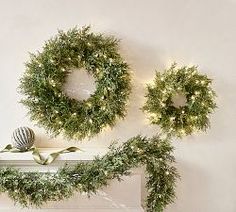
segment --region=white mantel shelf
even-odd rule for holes
[[[73,164],[79,161],[89,162],[89,161],[93,160],[95,156],[101,156],[105,155],[108,150],[109,149],[101,148],[97,149],[89,148],[88,149],[84,148],[81,151],[66,153],[60,155],[53,163],[46,167],[55,167],[64,164],[64,163]],[[28,152],[19,153],[5,152],[0,154],[0,166],[10,165],[21,166],[33,166],[37,167],[42,165],[37,164],[33,159],[32,152],[30,151]],[[63,149],[64,148],[39,148],[39,151],[42,156],[46,157],[51,153],[59,151]]]
[[[62,212],[94,212],[142,212],[144,211],[141,205],[141,187],[143,176],[139,169],[133,169],[131,176],[125,176],[122,182],[118,182],[117,180],[111,181],[109,186],[100,191],[90,199],[80,194],[77,194],[70,199],[62,202],[53,202],[46,204],[41,210],[31,209],[22,209],[18,206],[14,205],[12,201],[8,198],[6,194],[0,194],[0,212],[4,211],[9,212],[17,211],[22,212],[38,212],[36,211],[49,212],[59,211]],[[88,162],[93,160],[95,156],[102,156],[107,153],[108,149],[101,149],[83,148],[82,151],[62,154],[51,164],[46,166],[37,164],[33,159],[32,152],[17,153],[5,152],[0,154],[0,167],[9,166],[16,167],[23,171],[55,172],[60,167],[67,163],[72,165],[80,161],[83,162]],[[45,157],[51,153],[60,150],[64,148],[39,148],[40,153]]]

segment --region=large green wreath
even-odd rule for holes
[[[146,164],[147,180],[146,187],[148,191],[147,204],[147,212],[162,212],[165,207],[174,200],[175,194],[175,182],[178,177],[176,169],[173,165],[174,159],[172,152],[173,148],[168,140],[157,137],[149,138],[137,136],[130,139],[120,147],[116,147],[113,144],[107,154],[102,157],[97,157],[90,163],[85,163],[81,162],[72,167],[66,166],[55,173],[39,173],[27,172],[25,173],[13,168],[0,168],[0,192],[6,192],[16,203],[20,203],[24,207],[39,206],[49,201],[57,201],[71,197],[76,192],[85,192],[89,195],[94,193],[102,187],[107,186],[110,180],[115,179],[121,180],[122,176],[131,174],[130,169]]]
[[[126,104],[130,91],[130,75],[128,71],[128,66],[122,59],[118,52],[118,41],[113,37],[107,37],[101,34],[94,34],[89,31],[89,26],[81,29],[75,28],[67,32],[59,31],[58,35],[47,41],[43,47],[43,51],[36,54],[31,54],[31,59],[26,65],[26,71],[21,81],[21,92],[27,97],[21,102],[29,108],[29,112],[31,119],[37,121],[40,126],[43,126],[55,136],[62,132],[67,138],[82,139],[86,137],[91,137],[100,132],[106,126],[113,126],[118,118],[124,118],[126,111]],[[87,100],[79,101],[68,97],[62,91],[62,87],[65,82],[66,77],[72,68],[84,68],[95,78],[96,86],[96,91]]]
[[[179,137],[186,135],[189,135],[196,131],[205,130],[209,127],[210,123],[209,118],[209,114],[213,112],[216,107],[215,98],[216,94],[211,87],[212,80],[205,75],[199,74],[196,66],[190,67],[185,67],[177,68],[175,63],[170,68],[163,73],[156,73],[156,77],[153,85],[148,85],[147,87],[148,91],[146,96],[147,100],[143,108],[143,110],[148,112],[150,116],[150,120],[152,124],[158,124],[165,133]],[[186,102],[178,107],[175,106],[173,102],[173,97],[180,94],[186,98]]]

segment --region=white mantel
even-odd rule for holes
[[[2,194],[0,197],[0,211],[2,212],[19,211],[30,212],[38,211],[51,212],[55,211],[64,212],[70,211],[87,212],[143,212],[141,205],[141,186],[142,176],[141,172],[137,170],[133,170],[131,176],[124,177],[122,182],[112,181],[109,187],[99,190],[98,194],[93,196],[89,200],[85,194],[77,194],[68,200],[61,202],[51,202],[43,206],[43,208],[39,210],[35,209],[19,209],[19,206],[15,206],[13,202],[8,198],[6,194]],[[107,149],[83,149],[83,151],[63,154],[58,157],[52,164],[45,166],[40,165],[35,162],[32,157],[32,152],[18,153],[10,153],[8,152],[0,154],[0,166],[4,166],[7,165],[19,168],[23,171],[47,171],[54,172],[65,163],[71,164],[72,165],[79,161],[88,162],[98,155],[103,156],[107,151]],[[53,152],[60,150],[55,148],[42,148],[38,150],[45,156]]]

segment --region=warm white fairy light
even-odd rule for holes
[[[91,107],[93,105],[89,102],[88,102],[85,104],[89,107]]]
[[[102,110],[106,110],[106,106],[102,106],[101,108]]]
[[[171,126],[169,130],[172,131],[174,130]]]
[[[162,102],[160,103],[161,107],[165,107],[166,105],[166,104]]]
[[[56,86],[56,85],[55,81],[52,79],[48,82],[54,87]]]

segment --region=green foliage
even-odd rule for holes
[[[198,74],[197,66],[176,68],[176,64],[173,64],[170,69],[166,70],[163,74],[157,72],[154,85],[148,85],[147,87],[148,91],[146,96],[147,100],[143,108],[143,110],[149,113],[150,117],[149,117],[152,124],[158,124],[165,133],[179,137],[186,135],[189,135],[196,131],[205,130],[210,126],[209,118],[209,114],[213,112],[216,107],[215,98],[216,94],[211,87],[212,80],[205,75]],[[186,98],[186,103],[179,107],[175,107],[172,100],[174,95],[179,92],[184,94]]]
[[[97,134],[106,126],[113,126],[118,118],[124,118],[126,111],[126,104],[130,91],[130,75],[128,71],[128,66],[122,59],[118,52],[118,41],[113,37],[107,37],[101,34],[94,34],[89,31],[89,26],[81,29],[74,28],[66,32],[60,31],[57,35],[46,42],[42,51],[31,55],[30,61],[26,63],[26,70],[24,75],[21,80],[20,91],[26,97],[21,102],[28,107],[31,119],[37,122],[41,126],[45,127],[47,131],[52,133],[53,135],[57,135],[61,133],[68,138],[77,139],[82,139],[86,137],[91,137]],[[79,101],[70,98],[62,92],[63,85],[67,76],[72,68],[84,68],[95,78],[96,86],[96,91],[87,100]]]
[[[130,139],[119,147],[112,145],[107,153],[102,157],[98,157],[89,163],[85,163],[81,162],[74,166],[66,166],[55,173],[44,173],[22,172],[13,168],[0,168],[0,191],[8,193],[9,197],[13,199],[16,203],[20,203],[23,207],[40,206],[48,201],[59,201],[71,197],[76,192],[85,192],[89,195],[95,193],[100,188],[108,185],[110,180],[116,179],[121,180],[123,175],[130,175],[130,169],[140,166],[146,165],[147,179],[147,183],[146,187],[148,191],[147,204],[147,212],[161,212],[170,203],[175,199],[175,181],[178,177],[177,171],[173,165],[174,161],[172,154],[173,148],[167,139],[164,140],[158,137],[149,138],[137,136]]]

